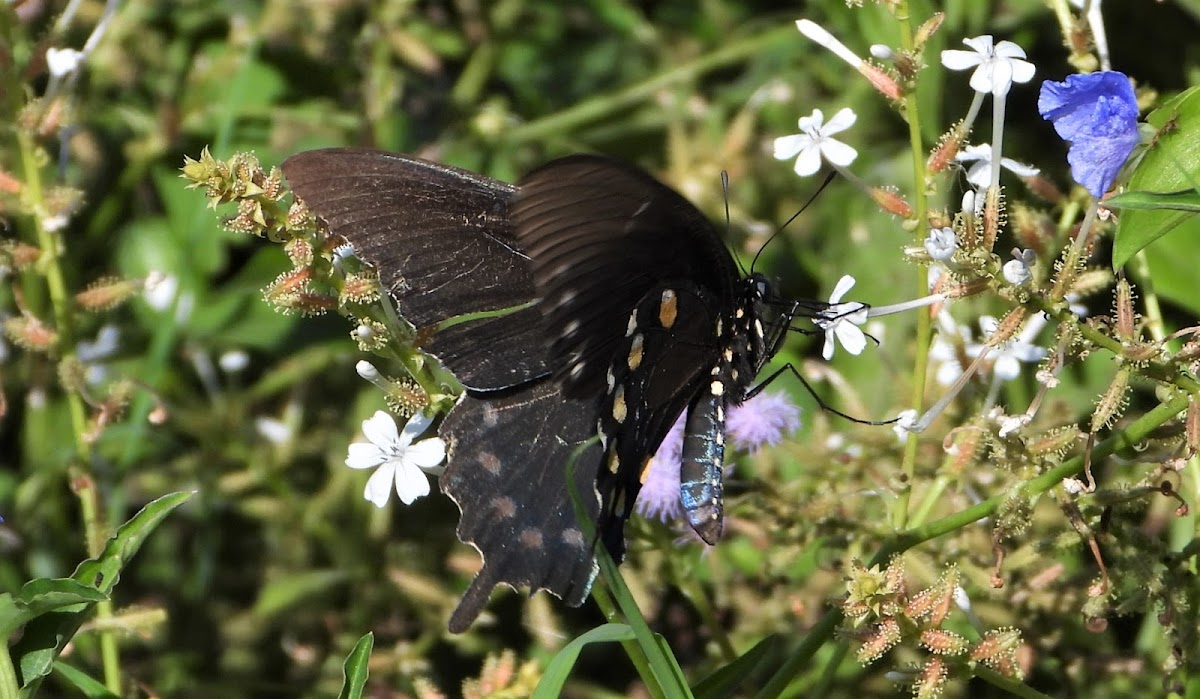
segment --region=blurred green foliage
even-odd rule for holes
[[[770,157],[771,139],[795,132],[797,116],[853,106],[859,175],[914,192],[907,125],[873,89],[836,58],[799,36],[792,22],[803,13],[863,52],[870,43],[898,44],[897,24],[880,4],[849,10],[841,0],[814,0],[783,11],[775,3],[722,0],[642,2],[266,0],[262,2],[182,0],[167,3],[25,0],[0,6],[0,234],[33,244],[34,218],[64,215],[59,264],[71,294],[105,278],[167,277],[163,304],[139,297],[108,311],[79,314],[58,329],[68,353],[112,324],[120,333],[115,352],[91,365],[130,382],[133,399],[98,425],[103,395],[87,395],[95,440],[80,447],[80,423],[62,391],[56,355],[9,347],[0,365],[4,399],[0,441],[0,591],[16,594],[30,578],[66,578],[108,533],[165,492],[196,493],[158,526],[123,572],[104,620],[117,634],[126,696],[217,697],[337,696],[345,660],[373,632],[371,696],[452,696],[469,677],[481,693],[546,666],[558,647],[604,621],[593,608],[565,609],[548,598],[506,594],[471,633],[450,637],[444,624],[478,557],[454,539],[455,507],[437,496],[378,512],[361,499],[363,477],[341,466],[359,425],[383,400],[353,372],[358,355],[341,318],[280,316],[263,303],[261,290],[288,266],[279,247],[226,229],[177,175],[185,155],[253,151],[268,169],[299,150],[328,145],[364,145],[420,155],[511,181],[547,158],[585,149],[624,158],[648,167],[720,222],[728,203],[732,243],[746,264],[818,187]],[[850,560],[869,559],[892,532],[883,511],[897,484],[898,449],[892,431],[831,418],[795,382],[779,381],[805,408],[805,426],[793,441],[739,464],[731,537],[712,553],[673,544],[673,532],[655,522],[632,522],[631,560],[621,569],[643,611],[693,681],[716,671],[772,633],[799,640],[844,588]],[[1081,612],[1096,571],[1088,546],[1053,504],[1041,501],[1009,555],[1006,589],[990,584],[993,544],[988,527],[969,526],[906,557],[915,590],[936,584],[945,564],[956,560],[984,625],[1019,627],[1029,684],[1048,695],[1113,697],[1159,693],[1173,649],[1154,611],[1120,605],[1139,591],[1114,591],[1112,623],[1101,630]],[[910,298],[925,271],[899,254],[915,235],[837,180],[764,251],[759,264],[791,296],[824,297],[843,273],[858,278],[853,297],[881,304]],[[943,10],[946,21],[929,45],[919,95],[925,145],[931,146],[972,99],[964,75],[946,75],[935,55],[966,36],[995,32],[1027,47],[1041,79],[1070,73],[1053,17],[1039,0],[914,2],[906,5],[913,18]],[[882,343],[861,356],[815,365],[820,338],[796,337],[769,370],[792,362],[839,408],[868,419],[892,416],[910,395],[912,320],[898,317],[872,330]],[[1194,3],[1106,3],[1117,66],[1167,96],[1196,82]],[[874,696],[905,692],[884,675],[914,658],[863,668],[831,640],[797,676],[797,694]],[[1036,88],[1013,89],[1005,152],[1066,184],[1065,147],[1035,112]],[[586,647],[566,691],[572,696],[621,696],[638,692],[636,675],[618,645]],[[1111,358],[1095,356],[1066,373],[1043,413],[1050,425],[1081,420],[1111,379]],[[1173,499],[1146,496],[1113,509],[1150,539],[1180,551],[1194,538],[1194,517],[1172,518]],[[75,695],[87,683],[71,672],[103,677],[103,626],[92,624],[73,640],[45,694]],[[2,318],[52,316],[52,295],[39,273],[9,276],[0,293]],[[954,475],[932,514],[948,515],[1002,491],[986,460]],[[82,46],[102,22],[105,29],[77,75],[48,100],[47,48]],[[1138,482],[1154,458],[1125,451],[1103,474],[1115,482]],[[943,474],[940,443],[922,442],[917,475],[924,487]],[[1113,568],[1140,565],[1139,542],[1102,540]],[[1189,326],[1196,297],[1177,290],[1165,312],[1173,327]],[[39,170],[49,211],[29,211],[27,169]],[[1004,399],[1023,407],[1036,387],[1032,379],[1006,385]],[[1168,235],[1171,261],[1196,258],[1195,241]],[[1002,305],[971,301],[973,313],[1004,313]],[[715,642],[712,624],[727,629],[729,648]],[[722,169],[731,175],[727,201],[719,182]],[[1096,297],[1091,310],[1108,312],[1108,297]],[[975,678],[969,690],[1000,692]]]

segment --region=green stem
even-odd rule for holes
[[[17,678],[8,647],[6,642],[4,649],[0,649],[0,699],[18,699],[20,691]]]
[[[728,43],[724,48],[704,55],[692,61],[625,89],[583,101],[572,107],[514,128],[507,132],[505,140],[510,146],[532,141],[543,140],[551,136],[568,132],[579,126],[629,109],[637,104],[650,99],[657,93],[670,86],[690,80],[709,71],[727,66],[763,52],[772,44],[787,39],[799,41],[795,27],[790,24],[752,37]]]
[[[971,507],[923,526],[910,529],[886,541],[866,566],[870,567],[883,564],[893,556],[929,540],[945,535],[979,520],[993,515],[1010,496],[1006,493],[991,498]],[[794,653],[780,667],[756,696],[760,699],[774,698],[782,695],[792,681],[832,634],[842,620],[841,610],[836,608],[827,612],[812,629]],[[1149,436],[1154,430],[1186,409],[1190,398],[1188,394],[1180,393],[1135,420],[1124,429],[1096,445],[1091,454],[1091,461],[1095,463],[1119,450],[1131,448]],[[1080,472],[1084,466],[1084,455],[1078,455],[1024,483],[1022,490],[1029,496],[1043,494],[1066,478]]]
[[[926,155],[921,136],[917,92],[911,89],[905,97],[905,113],[908,123],[914,182],[914,207],[913,218],[918,244],[924,235],[924,223],[927,217]],[[917,311],[917,320],[913,378],[910,407],[922,414],[928,366],[928,353],[932,339],[932,318],[928,309]],[[909,433],[905,445],[897,497],[892,509],[892,525],[897,532],[906,528],[917,457],[918,434]],[[902,49],[911,50],[915,48],[913,31],[910,22],[910,9],[907,2],[899,2],[895,10],[899,26]],[[926,275],[923,270],[917,274],[916,298],[928,294]]]
[[[47,213],[37,148],[31,132],[21,128],[18,133],[26,196],[33,213],[32,220],[41,255],[38,268],[44,274],[51,303],[61,363],[74,360],[76,345],[71,314],[72,300],[68,294],[60,261],[61,257],[57,236],[45,228],[44,221]],[[85,542],[90,556],[96,557],[103,551],[107,530],[99,514],[98,497],[90,473],[91,455],[87,437],[87,416],[82,397],[77,390],[65,390],[64,395],[68,408],[74,439],[75,455],[83,475],[74,479],[83,517]],[[121,694],[120,663],[115,633],[111,623],[100,623],[99,642],[106,687],[115,694]],[[112,602],[106,601],[97,604],[97,617],[102,622],[110,622],[114,616]]]
[[[976,665],[973,669],[973,674],[980,679],[1013,695],[1027,699],[1051,699],[1048,695],[1042,693],[1017,680],[1005,676],[981,665]]]

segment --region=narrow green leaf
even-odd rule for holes
[[[610,623],[594,628],[574,639],[560,650],[550,662],[533,695],[533,699],[553,699],[561,696],[565,684],[581,652],[588,644],[626,641],[635,639],[634,630],[627,625]]]
[[[343,668],[344,680],[342,688],[339,694],[339,699],[362,699],[366,682],[369,676],[369,661],[371,652],[373,648],[373,633],[368,632],[359,639],[344,662]]]
[[[311,597],[322,593],[343,582],[348,577],[344,571],[332,570],[316,570],[286,575],[267,584],[263,589],[254,607],[254,614],[265,617],[270,617]]]
[[[1191,212],[1200,212],[1200,193],[1192,190],[1179,192],[1165,193],[1144,192],[1140,191],[1123,193],[1104,200],[1104,205],[1109,208],[1116,208],[1130,210],[1153,210],[1164,209]]]
[[[0,638],[5,638],[20,626],[42,614],[76,605],[92,603],[107,598],[105,594],[71,579],[36,579],[25,583],[16,595],[5,593],[0,596]]]
[[[781,635],[773,634],[765,637],[747,651],[730,663],[720,668],[700,681],[693,689],[697,699],[715,699],[729,696],[760,667],[767,665],[769,661],[778,657],[784,646]]]
[[[132,518],[120,527],[97,558],[84,561],[77,568],[71,579],[105,596],[109,595],[119,579],[119,573],[137,552],[144,541],[165,517],[191,497],[192,493],[174,493],[160,498],[148,504]],[[54,660],[83,623],[94,602],[88,602],[76,610],[66,611],[60,610],[44,613],[27,623],[21,640],[10,649],[16,660],[23,688],[39,682],[52,670]]]
[[[110,692],[104,684],[82,671],[60,660],[53,663],[53,670],[59,677],[79,691],[81,695],[90,699],[118,699],[117,695]]]

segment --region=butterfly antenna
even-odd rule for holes
[[[730,202],[729,189],[730,182],[727,170],[722,170],[720,174],[724,203],[726,228],[725,241],[731,240],[732,234],[732,227],[729,200]],[[736,253],[732,255],[740,273],[745,277],[746,271],[740,260]]]
[[[836,175],[836,171],[831,171],[819,187],[801,207],[782,225],[777,230],[759,249],[754,258],[751,265],[751,271],[753,271],[759,258],[768,245],[775,239],[802,213],[809,207],[830,183]]]

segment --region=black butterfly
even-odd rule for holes
[[[450,619],[450,631],[463,631],[476,619],[497,584],[546,590],[578,606],[588,594],[597,570],[590,541],[579,526],[568,491],[566,465],[576,447],[599,434],[601,443],[585,450],[574,466],[574,486],[606,547],[618,562],[625,551],[624,530],[650,459],[678,416],[687,409],[681,494],[688,521],[704,540],[715,544],[722,530],[722,472],[725,409],[744,400],[760,368],[778,350],[794,316],[815,317],[825,306],[815,302],[780,304],[761,275],[741,276],[728,250],[704,216],[680,195],[638,168],[597,156],[580,155],[555,160],[530,173],[516,186],[447,166],[374,150],[330,149],[298,153],[281,166],[295,194],[376,269],[404,318],[431,338],[422,348],[455,373],[468,390],[440,427],[450,453],[439,487],[461,507],[458,537],[481,551],[483,566]],[[446,320],[505,308],[513,311],[446,324]]]

